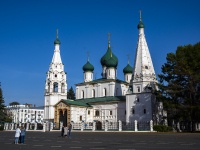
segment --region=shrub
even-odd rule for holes
[[[153,127],[154,131],[163,132],[167,132],[172,131],[172,127],[171,127],[164,125],[154,125]]]
[[[0,131],[3,131],[4,130],[4,126],[1,124],[0,125]]]

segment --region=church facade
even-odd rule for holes
[[[88,59],[83,67],[82,66],[84,79],[82,83],[75,84],[76,88],[76,100],[67,99],[67,90],[66,75],[64,71],[64,66],[61,60],[59,47],[60,42],[56,36],[54,55],[47,75],[45,87],[45,104],[44,119],[51,120],[56,123],[63,122],[64,126],[74,122],[98,122],[100,125],[106,122],[118,122],[119,120],[123,122],[144,121],[148,121],[152,120],[159,123],[162,115],[163,109],[160,109],[159,118],[158,115],[158,108],[161,108],[162,104],[156,102],[156,99],[152,92],[156,87],[157,81],[151,57],[145,37],[144,32],[144,25],[140,14],[140,21],[138,25],[138,29],[139,33],[134,66],[133,69],[129,63],[123,70],[124,76],[124,80],[117,79],[117,73],[118,59],[111,49],[110,36],[108,36],[108,47],[106,52],[102,57],[100,61],[102,68],[102,77],[99,79],[93,79],[93,75],[94,67]]]

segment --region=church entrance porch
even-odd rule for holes
[[[62,122],[63,124],[63,126],[67,126],[67,110],[60,110],[59,115],[59,122]]]

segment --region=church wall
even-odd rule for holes
[[[132,122],[136,120],[139,121],[149,121],[153,119],[152,112],[152,94],[150,93],[140,93],[142,94],[137,93],[139,94],[134,94],[126,95],[126,121],[128,122]]]
[[[106,83],[100,83],[84,85],[80,85],[76,87],[76,99],[82,99],[83,97],[83,90],[84,92],[84,98],[91,98],[93,97],[92,90],[95,90],[95,97],[112,96],[120,96],[125,95],[127,90],[128,90],[128,86],[125,85],[120,83],[112,82],[108,82]],[[104,89],[106,89],[106,96],[105,94]]]
[[[71,117],[71,121],[76,122],[81,122],[86,120],[87,109],[88,108],[84,107],[71,106],[71,115],[70,113]]]
[[[126,108],[126,103],[124,102],[120,102],[119,104],[118,102],[117,113],[117,121],[121,120],[121,121],[125,122],[126,120],[126,110],[125,112]]]

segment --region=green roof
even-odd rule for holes
[[[61,102],[65,103],[67,105],[73,105],[87,107],[92,107],[90,105],[80,101],[68,99],[61,99],[63,100],[59,101],[56,105]]]
[[[54,105],[56,105],[61,102],[65,103],[67,105],[81,106],[84,107],[92,107],[91,105],[102,103],[109,103],[124,102],[126,101],[126,97],[124,96],[107,96],[105,97],[98,97],[92,98],[78,99],[74,100],[68,99],[64,100],[66,99],[63,99],[56,104]]]
[[[126,101],[126,97],[124,96],[107,96],[103,97],[97,97],[93,98],[79,99],[75,100],[78,101],[82,101],[88,104],[102,103],[106,103],[121,102],[119,101],[123,102]]]

